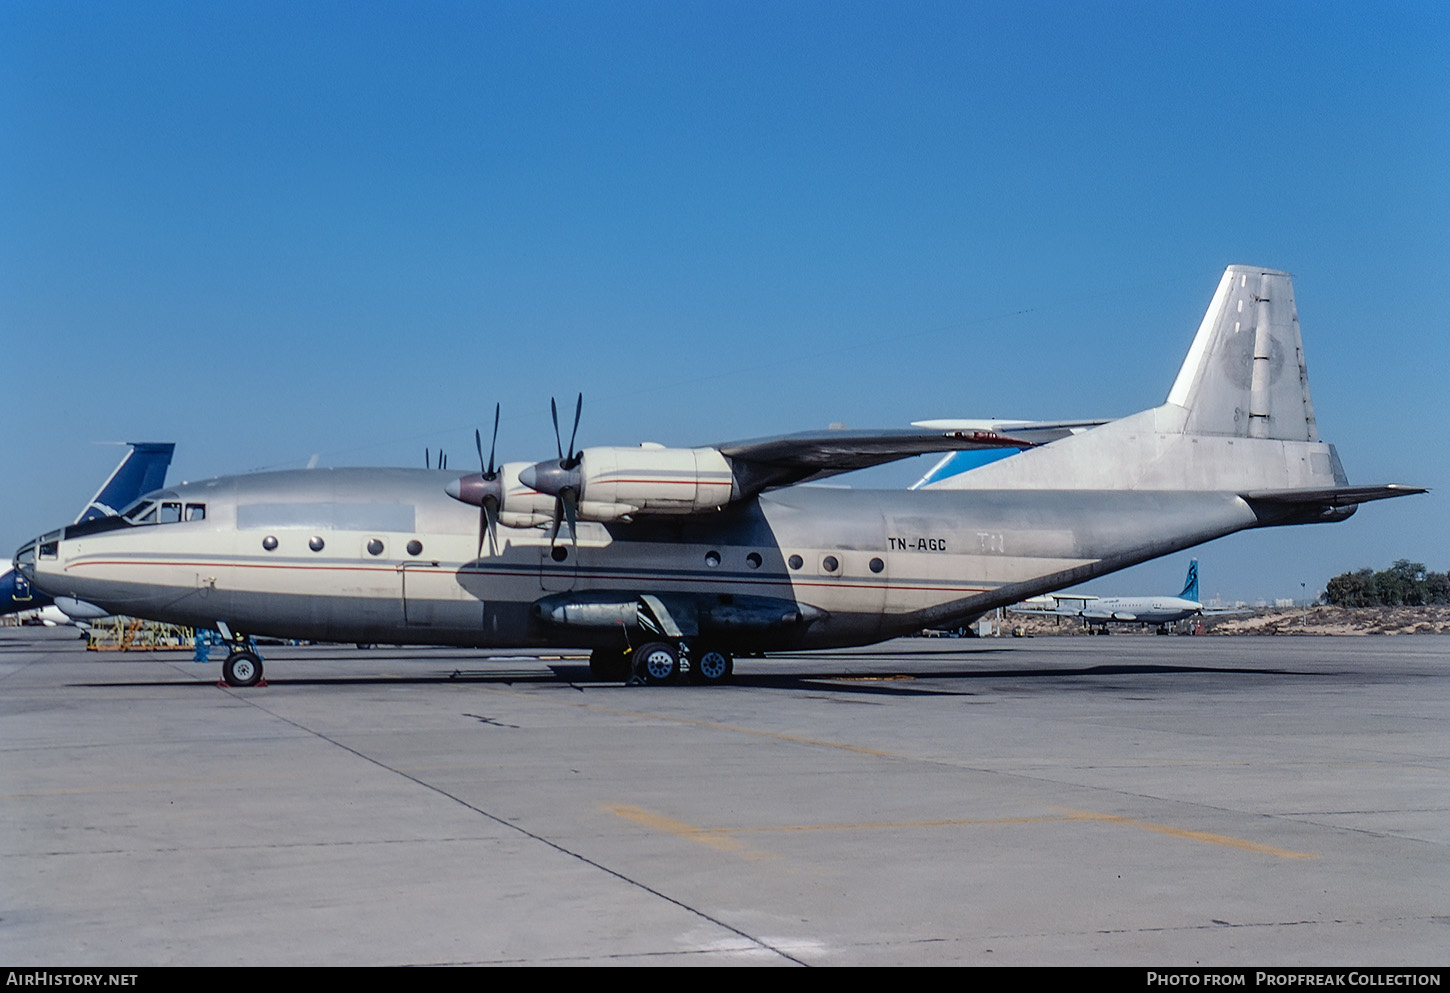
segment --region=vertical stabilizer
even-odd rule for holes
[[[130,450],[76,519],[77,523],[118,513],[145,493],[161,488],[174,451],[175,443],[130,443]]]
[[[1225,271],[1164,404],[967,472],[931,483],[927,488],[980,489],[1233,490],[1240,493],[1331,488],[1348,484],[1331,446],[1318,439],[1291,279],[1287,273],[1260,267],[1235,265]]]
[[[1184,363],[1168,395],[1168,402],[1189,410],[1184,433],[1313,442],[1318,439],[1291,279],[1287,273],[1248,266],[1230,266],[1225,272]]]
[[[1192,559],[1189,565],[1185,585],[1179,596],[1182,599],[1199,602],[1198,559]]]

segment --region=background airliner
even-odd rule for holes
[[[1157,625],[1166,630],[1168,625],[1197,616],[1248,612],[1244,610],[1206,608],[1199,600],[1198,559],[1192,559],[1189,565],[1183,589],[1177,596],[1151,596],[1101,597],[1084,594],[1060,593],[1036,598],[1012,609],[1014,613],[1077,617],[1090,624],[1100,625],[1104,632],[1109,623],[1132,623]]]

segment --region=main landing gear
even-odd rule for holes
[[[629,653],[599,648],[592,652],[590,660],[591,675],[600,680],[625,680],[631,685],[664,685],[678,682],[683,672],[691,682],[706,685],[720,684],[729,681],[733,674],[733,657],[730,652],[707,643],[652,641],[641,645]]]

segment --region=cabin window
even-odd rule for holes
[[[370,555],[377,556],[382,554],[385,546],[382,540],[375,538],[369,540],[366,546],[366,550]]]
[[[180,502],[163,502],[161,506],[158,521],[162,524],[176,523],[182,521],[182,506]]]
[[[824,572],[834,574],[839,570],[840,566],[838,559],[834,556],[828,555],[822,559],[821,565]]]
[[[752,569],[756,569],[760,567],[763,560],[760,554],[756,552],[750,552],[746,557],[747,565]]]
[[[869,563],[869,567],[872,572],[879,574],[884,570],[884,563],[882,559],[878,557],[873,557]]]
[[[712,569],[718,567],[721,561],[721,557],[718,552],[712,550],[705,555],[705,564]]]
[[[204,520],[206,515],[206,509],[204,504],[196,503],[189,503],[185,505],[185,512],[184,519],[189,522],[192,521]]]
[[[803,565],[803,558],[799,555],[791,555],[788,560],[789,567],[793,570],[799,570]]]
[[[406,546],[406,550],[410,556],[419,556],[423,550],[423,545],[418,540],[414,539],[409,541]]]
[[[324,548],[325,543],[322,537],[318,536],[314,536],[309,539],[308,545],[311,550],[315,552],[319,552]]]
[[[278,546],[278,539],[272,535],[267,535],[262,542],[262,547],[269,552],[275,550]]]

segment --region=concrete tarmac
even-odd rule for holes
[[[197,665],[186,652],[90,653],[67,630],[1,629],[0,642],[0,960],[11,966],[529,964],[1446,966],[1450,948],[1450,637],[1341,638],[1161,637],[898,641],[866,650],[739,661],[734,685],[630,688],[590,681],[584,658],[415,648],[265,647],[267,687],[219,688],[220,660]]]

